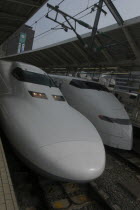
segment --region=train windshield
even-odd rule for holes
[[[22,69],[18,67],[14,69],[12,73],[15,78],[21,81],[26,82],[37,84],[48,86],[52,87],[56,87],[55,84],[51,78],[44,74],[41,74],[28,71],[22,70]]]
[[[70,85],[74,86],[81,89],[91,89],[100,91],[104,91],[109,92],[109,90],[107,88],[100,84],[92,82],[79,80],[73,79],[70,83]]]

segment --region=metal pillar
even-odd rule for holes
[[[115,19],[119,25],[123,25],[124,21],[118,11],[115,6],[112,2],[112,0],[104,0],[105,5],[107,6],[109,10],[112,14]]]
[[[100,17],[102,10],[101,11],[103,4],[103,0],[100,0],[99,3],[97,10],[97,11],[94,23],[92,30],[91,41],[89,48],[92,49],[93,49],[94,42],[96,33],[97,33],[97,29],[99,22]]]

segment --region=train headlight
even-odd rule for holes
[[[56,95],[52,95],[55,100],[58,101],[65,101],[64,97],[62,96]]]
[[[32,91],[29,91],[29,92],[32,97],[44,99],[48,99],[45,93],[36,92]]]

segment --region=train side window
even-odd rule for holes
[[[70,82],[70,85],[71,85],[78,88],[83,88],[81,87],[81,83],[80,83],[81,81],[80,80],[73,80]],[[80,81],[80,82],[79,81]]]
[[[70,82],[70,86],[71,85],[78,88],[83,89],[91,89],[101,91],[109,92],[109,90],[107,88],[100,84],[92,82],[79,80],[74,79]]]
[[[135,99],[138,97],[134,95],[130,95],[129,98],[134,100]]]

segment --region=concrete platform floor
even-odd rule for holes
[[[4,152],[2,143],[0,138],[0,210],[17,210],[19,209],[17,203],[17,202],[14,191],[10,175],[7,163]]]

